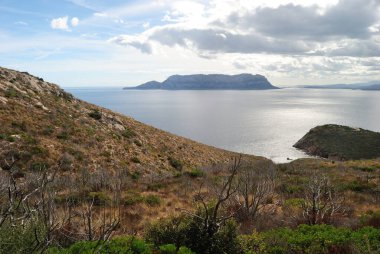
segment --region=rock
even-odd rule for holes
[[[50,110],[41,103],[42,102],[38,102],[34,105],[38,108],[40,108],[46,111]]]
[[[7,104],[8,100],[5,98],[0,96],[0,103]]]

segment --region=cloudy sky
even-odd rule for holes
[[[380,0],[214,0],[209,1],[197,0],[190,1],[162,0],[140,1],[114,0],[0,0],[0,66],[27,71],[64,86],[112,86],[135,85],[154,79],[160,81],[173,74],[214,73],[236,74],[241,73],[257,73],[267,76],[272,83],[279,86],[288,86],[308,84],[350,83],[380,80]]]

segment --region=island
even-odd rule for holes
[[[141,85],[134,87],[126,87],[123,89],[130,89],[149,90],[153,89],[172,90],[257,90],[276,89],[280,89],[274,86],[268,81],[266,77],[261,75],[243,74],[234,75],[212,74],[204,75],[206,74],[196,74],[194,75],[175,75],[171,76],[162,82],[154,81],[150,81]]]
[[[328,125],[318,126],[312,129],[293,146],[298,148],[310,155],[337,160],[347,160],[370,159],[380,158],[380,133],[362,129],[339,125],[329,124]]]

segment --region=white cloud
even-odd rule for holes
[[[28,26],[28,23],[23,21],[18,21],[14,23],[17,25],[26,26]]]
[[[55,18],[57,19],[52,19],[50,24],[51,26],[51,28],[56,29],[65,30],[69,30],[68,23],[68,16],[63,16],[65,17]]]
[[[73,17],[71,20],[71,24],[74,28],[75,27],[79,24],[79,19],[77,17]]]

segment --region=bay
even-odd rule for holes
[[[132,117],[139,121],[181,136],[186,137],[205,144],[233,151],[263,156],[271,159],[276,162],[286,162],[288,158],[293,159],[307,157],[303,152],[291,147],[297,141],[313,127],[324,124],[339,124],[362,128],[380,132],[380,91],[340,90],[290,88],[288,89],[257,91],[225,90],[221,91],[209,90],[196,91],[132,90],[123,90],[119,88],[67,88],[66,90],[81,99]]]

